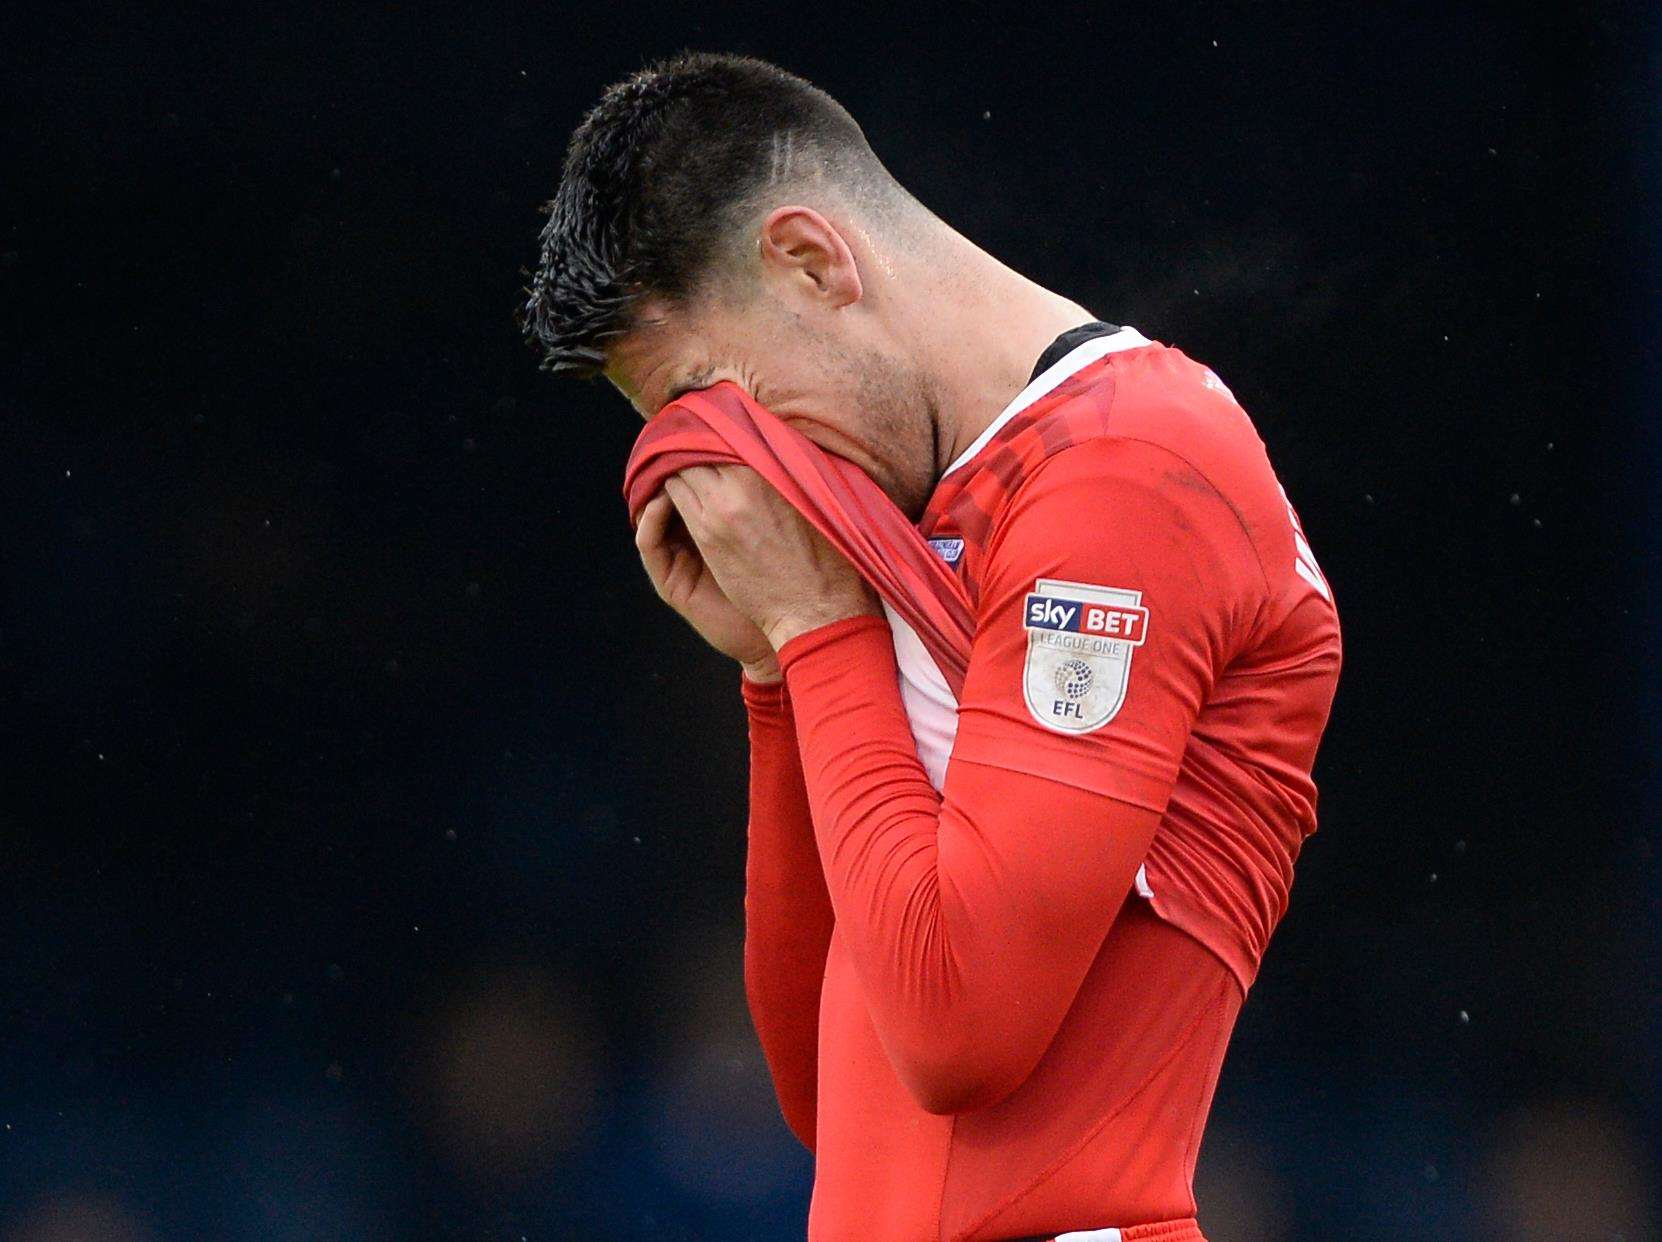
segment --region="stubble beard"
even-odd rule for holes
[[[939,401],[935,385],[925,373],[908,362],[872,352],[863,358],[846,360],[852,365],[847,381],[867,430],[867,440],[885,475],[876,480],[890,498],[913,522],[921,517],[937,482],[939,470],[937,447],[940,423]]]

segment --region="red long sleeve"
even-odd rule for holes
[[[749,1007],[787,1125],[811,1151],[815,1146],[818,1025],[821,985],[834,920],[815,843],[789,699],[784,683],[763,686],[745,677],[742,681],[750,734],[750,812],[746,869],[744,971]]]
[[[828,625],[791,641],[781,650],[830,900],[882,1045],[903,1083],[925,1109],[939,1114],[986,1107],[1024,1082],[1055,1035],[1128,891],[1159,822],[1159,813],[1051,779],[955,758],[947,769],[944,794],[938,796],[919,762],[900,697],[889,628],[881,618],[861,617]]]

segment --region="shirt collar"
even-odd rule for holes
[[[1023,388],[970,445],[943,473],[942,479],[951,474],[976,456],[1012,418],[1059,386],[1070,377],[1092,363],[1110,354],[1150,344],[1150,340],[1132,326],[1122,326],[1117,332],[1088,339],[1067,353]]]

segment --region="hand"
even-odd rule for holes
[[[763,634],[775,652],[799,634],[847,617],[879,614],[877,599],[852,565],[752,469],[736,466],[692,467],[666,479],[665,487],[722,595]]]
[[[649,578],[659,597],[686,620],[711,646],[741,663],[750,680],[769,685],[782,679],[775,653],[762,631],[726,599],[679,519],[670,497],[659,493],[643,508],[636,533],[636,545]]]

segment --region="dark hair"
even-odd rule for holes
[[[824,91],[766,61],[734,55],[688,52],[651,66],[608,88],[572,136],[559,185],[540,236],[541,254],[518,322],[526,336],[542,346],[544,370],[592,375],[601,368],[605,341],[628,330],[638,298],[649,293],[677,299],[693,294],[721,257],[739,219],[761,188],[785,178],[813,172],[868,191],[890,181],[851,116]]]

